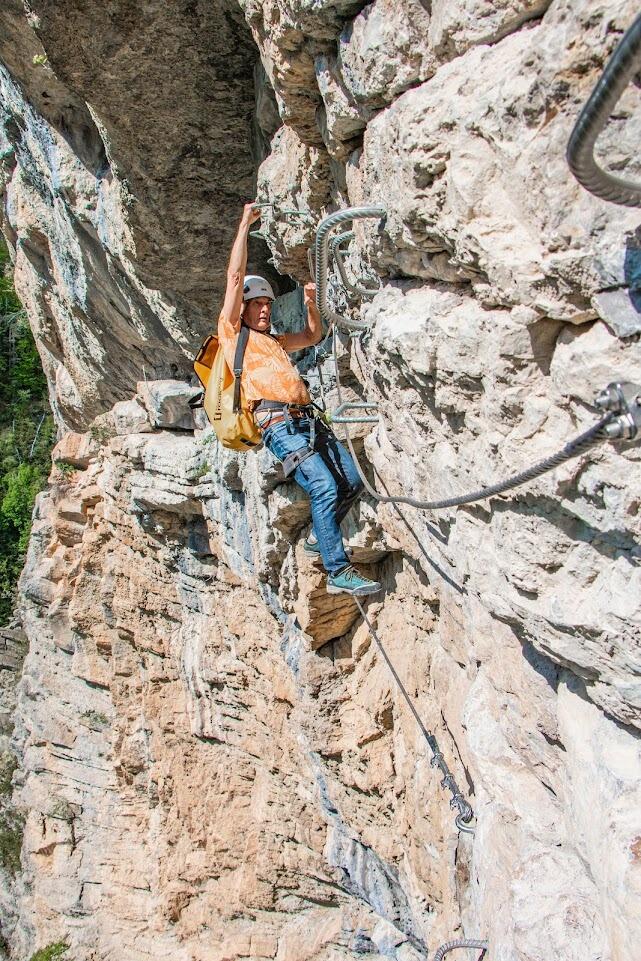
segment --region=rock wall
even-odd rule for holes
[[[614,378],[640,382],[638,212],[598,201],[571,179],[563,154],[572,125],[610,52],[638,10],[632,2],[480,0],[343,3],[118,4],[116,8],[34,1],[26,17],[17,1],[2,8],[3,227],[16,252],[16,280],[38,339],[62,433],[49,488],[39,499],[22,587],[22,617],[30,640],[13,738],[22,760],[14,799],[26,813],[21,877],[4,921],[16,959],[49,942],[67,938],[77,959],[132,959],[333,961],[360,956],[418,961],[452,936],[486,937],[495,961],[634,961],[640,932],[641,846],[639,446],[606,443],[511,494],[432,514],[364,500],[345,525],[355,561],[376,572],[386,590],[366,607],[386,654],[476,813],[475,834],[460,833],[417,723],[354,603],[325,593],[323,574],[301,551],[309,505],[264,451],[243,457],[222,451],[186,404],[194,390],[180,377],[219,297],[234,220],[255,179],[275,267],[302,282],[317,219],[340,205],[383,204],[387,217],[357,224],[347,270],[381,284],[374,298],[351,301],[332,275],[334,306],[373,324],[361,339],[340,338],[339,364],[348,397],[377,401],[379,424],[358,429],[357,449],[378,490],[443,498],[509,475],[557,449],[595,420],[594,395]],[[638,90],[630,85],[598,145],[609,167],[639,177]],[[337,403],[330,360],[323,369],[330,408]],[[309,217],[285,218],[280,209],[298,209]]]
[[[149,379],[190,373],[193,348],[210,328],[213,301],[220,296],[238,209],[252,195],[256,165],[261,156],[260,126],[251,132],[257,52],[234,0],[209,5],[124,2],[111,9],[103,4],[47,3],[31,6],[27,17],[20,0],[8,0],[0,12],[2,64],[0,71],[0,180],[5,196],[5,232],[16,253],[15,288],[29,312],[51,386],[52,404],[61,426],[86,428],[93,417],[132,392],[143,371]],[[255,242],[255,268],[265,270],[265,254]],[[259,117],[270,133],[268,101]]]

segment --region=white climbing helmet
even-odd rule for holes
[[[254,275],[248,275],[244,277],[243,296],[243,300],[247,301],[254,298],[261,297],[267,297],[275,301],[275,296],[271,286],[264,278]]]

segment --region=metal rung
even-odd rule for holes
[[[344,412],[350,410],[377,410],[378,405],[374,403],[362,402],[345,402],[339,406],[331,416],[331,423],[336,424],[371,423],[378,423],[378,416],[351,417],[343,416]]]
[[[310,212],[305,211],[301,211],[297,209],[282,208],[279,212],[286,217],[300,217],[312,221],[314,219]]]
[[[314,219],[309,211],[302,211],[295,208],[278,208],[277,204],[270,202],[263,202],[254,204],[254,207],[259,208],[273,208],[286,217],[301,217],[310,220]]]

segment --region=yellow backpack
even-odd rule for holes
[[[208,418],[222,446],[235,450],[249,450],[261,444],[261,434],[256,425],[252,413],[245,400],[241,384],[243,360],[250,330],[243,326],[240,331],[234,358],[234,370],[230,370],[217,337],[212,335],[206,339],[194,361],[194,369],[204,389],[204,400],[203,405]]]

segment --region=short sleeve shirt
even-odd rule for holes
[[[241,381],[245,397],[249,401],[257,401],[263,399],[303,405],[310,403],[309,393],[300,375],[282,345],[283,338],[253,330],[250,331],[243,363],[243,371]],[[228,365],[233,370],[234,357],[238,335],[229,320],[221,313],[218,323],[218,337]]]

